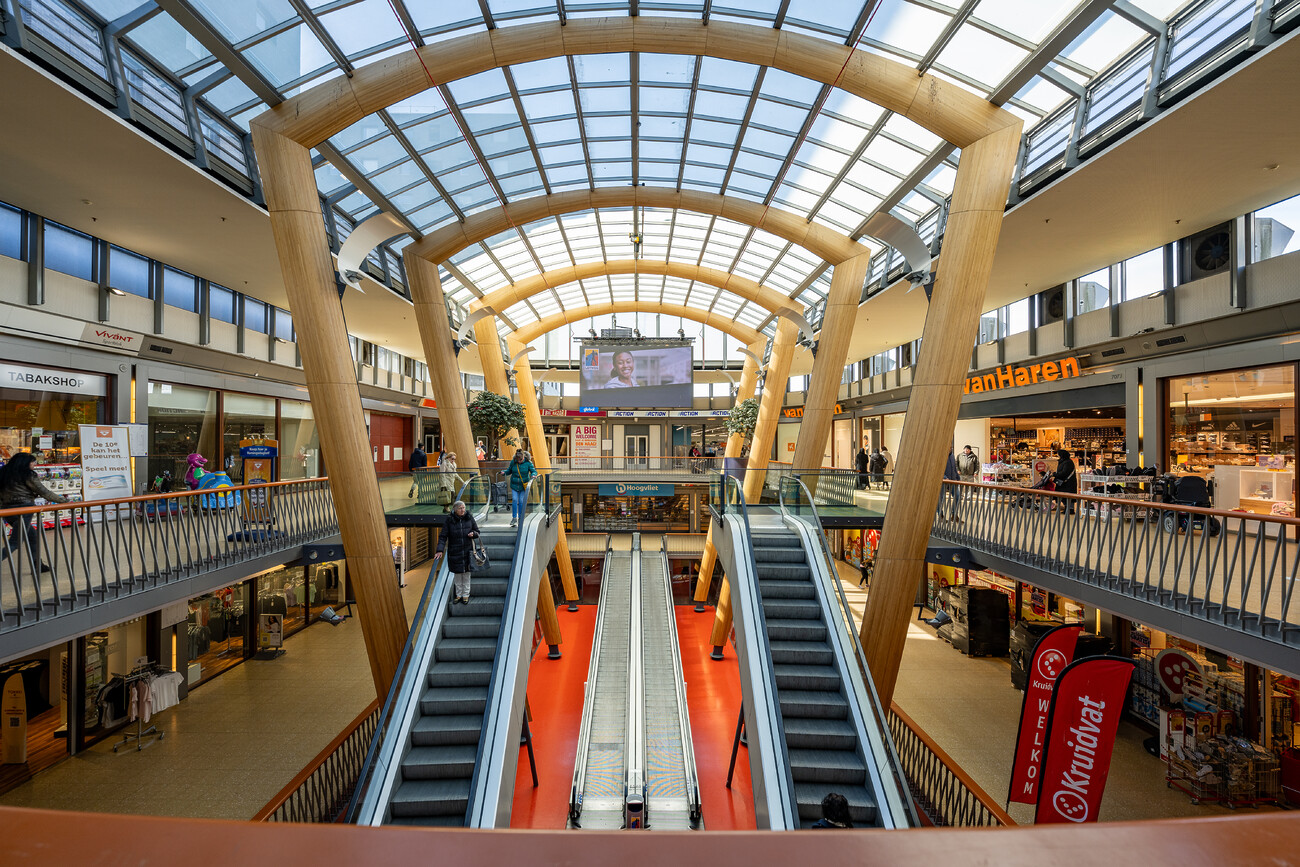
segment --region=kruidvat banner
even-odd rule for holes
[[[1058,679],[1052,701],[1041,774],[1040,795],[1035,815],[1035,824],[1097,822],[1125,696],[1136,664],[1131,660],[1107,656],[1082,658],[1068,666]]]
[[[1073,659],[1078,636],[1082,630],[1082,625],[1065,625],[1049,630],[1038,639],[1030,656],[1027,668],[1027,682],[1009,787],[1008,802],[1033,804],[1037,801],[1039,777],[1050,706],[1054,687],[1059,676]]]

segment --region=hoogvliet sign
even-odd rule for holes
[[[1041,789],[1035,816],[1035,824],[1097,822],[1125,696],[1135,664],[1132,660],[1104,656],[1081,659],[1068,666],[1058,679],[1052,703],[1041,777]]]
[[[1026,689],[1017,739],[1008,797],[1009,802],[1033,804],[1037,799],[1041,765],[1049,712],[1056,680],[1073,659],[1078,636],[1082,629],[1081,625],[1069,625],[1054,628],[1043,634],[1036,643],[1029,659]]]

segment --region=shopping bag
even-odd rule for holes
[[[488,553],[477,538],[473,543],[470,561],[470,572],[478,572],[486,570],[490,565]]]

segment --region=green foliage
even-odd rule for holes
[[[507,445],[518,445],[518,440],[513,437],[507,438],[507,434],[511,429],[522,430],[525,425],[524,409],[522,405],[490,391],[482,391],[477,394],[467,407],[470,424],[474,435],[486,439],[491,453],[496,451],[498,441],[505,440]]]
[[[750,398],[732,406],[727,421],[727,427],[729,434],[741,434],[748,440],[756,426],[759,408],[759,401],[755,398]]]

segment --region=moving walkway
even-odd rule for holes
[[[710,505],[720,527],[714,535],[720,558],[729,576],[756,816],[760,828],[791,829],[807,827],[821,817],[820,802],[831,791],[847,797],[855,827],[898,828],[914,824],[914,814],[891,741],[855,635],[847,627],[839,606],[846,605],[810,494],[796,477],[781,480],[780,510],[748,511],[735,479],[723,477],[722,497]]]
[[[607,551],[570,801],[570,827],[593,829],[643,828],[680,829],[700,827],[700,804],[667,562],[659,537],[647,537],[644,549],[640,533],[613,537]]]
[[[530,509],[517,529],[507,526],[508,514],[490,514],[490,478],[473,477],[459,497],[472,506],[490,562],[488,568],[473,574],[470,603],[452,604],[452,577],[443,557],[421,600],[397,676],[385,704],[348,818],[361,825],[400,824],[489,828],[508,826],[524,711],[527,677],[538,589],[558,539],[558,497],[550,504],[545,477],[534,480],[529,491]]]

